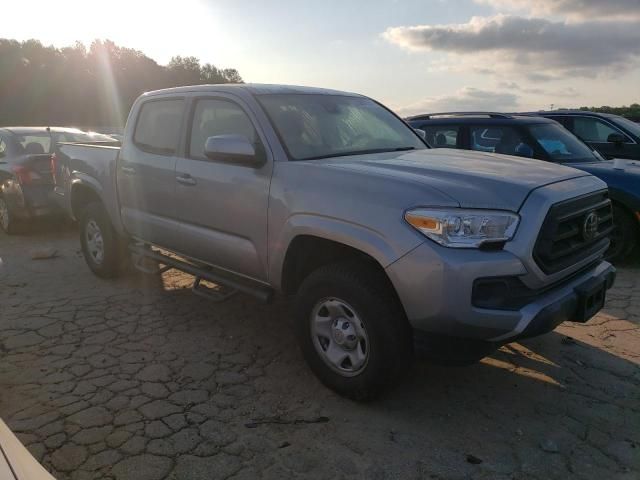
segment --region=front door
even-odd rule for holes
[[[574,116],[572,119],[572,132],[577,136],[597,150],[606,158],[627,158],[631,159],[634,158],[634,153],[635,142],[624,133],[611,124],[595,117],[581,116]],[[609,136],[614,133],[622,135],[626,139],[624,143],[620,144],[616,144],[608,141]]]
[[[273,164],[264,139],[249,108],[234,97],[220,94],[220,96],[194,98],[189,119],[184,157],[179,158],[176,167],[176,201],[177,215],[181,222],[181,233],[185,246],[184,253],[193,258],[254,279],[267,281],[267,221],[269,189]],[[238,134],[247,137],[254,145],[258,153],[267,155],[267,161],[259,168],[238,164],[210,160],[203,154],[207,137],[225,134]]]

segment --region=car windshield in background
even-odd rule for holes
[[[616,122],[631,133],[639,137],[640,137],[640,124],[623,117],[618,117],[620,118],[616,118]]]
[[[538,124],[529,126],[530,133],[553,160],[560,162],[592,162],[601,160],[601,158],[585,144],[561,126],[553,124]]]
[[[428,148],[410,128],[386,109],[368,98],[334,95],[312,94],[270,94],[258,96],[258,99],[272,121],[287,149],[290,157],[295,160],[306,160],[362,154],[420,149]]]

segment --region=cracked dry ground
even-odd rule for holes
[[[610,293],[606,310],[586,325],[567,324],[544,337],[508,346],[476,366],[461,368],[436,367],[420,360],[401,386],[381,400],[363,405],[344,400],[321,386],[305,366],[295,342],[285,304],[263,305],[242,295],[219,305],[190,294],[186,276],[168,272],[161,279],[135,275],[112,282],[95,278],[81,260],[75,231],[40,231],[19,237],[0,236],[0,255],[4,262],[0,274],[0,414],[34,456],[59,479],[193,479],[316,478],[489,479],[640,478],[640,270],[633,266],[621,267],[617,285]],[[31,260],[32,249],[53,245],[60,255],[50,260]]]

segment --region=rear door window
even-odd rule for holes
[[[134,134],[134,143],[140,148],[151,153],[163,155],[174,155],[178,144],[184,104],[184,99],[170,99],[166,100],[155,100],[149,101],[142,105],[138,118]]]
[[[459,127],[449,126],[430,126],[426,125],[420,128],[420,129],[426,132],[426,140],[429,145],[434,148],[457,148],[459,131]]]

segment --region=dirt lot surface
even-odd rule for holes
[[[0,237],[0,416],[57,479],[281,479],[285,478],[450,479],[640,479],[640,268],[631,266],[620,268],[617,286],[610,292],[606,310],[586,325],[567,324],[544,337],[508,346],[476,366],[460,368],[437,367],[420,360],[400,388],[375,403],[359,404],[344,400],[323,387],[308,370],[294,341],[286,304],[262,305],[242,295],[218,305],[189,293],[187,277],[169,272],[161,279],[135,275],[115,281],[99,280],[88,271],[79,253],[77,235],[72,229],[45,230],[17,237]],[[51,246],[59,252],[54,259],[32,260],[34,251]]]

